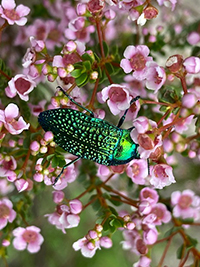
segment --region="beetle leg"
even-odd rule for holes
[[[141,96],[136,96],[136,97],[132,99],[130,103],[130,107],[127,109],[125,111],[123,115],[120,119],[118,124],[117,127],[121,127],[121,126],[123,123],[125,119],[127,113],[132,104],[137,101],[140,97]]]
[[[70,165],[74,163],[80,159],[82,158],[80,157],[79,157],[75,159],[63,166],[63,167],[60,173],[56,178],[53,184],[53,186],[55,186],[58,180],[66,168]]]
[[[64,94],[65,95],[69,98],[71,102],[83,109],[90,113],[90,116],[93,117],[94,117],[94,113],[90,110],[84,107],[78,103],[73,99],[64,91],[62,87],[58,86],[56,87],[59,88]]]

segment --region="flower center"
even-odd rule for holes
[[[5,8],[4,13],[6,16],[7,17],[12,20],[16,20],[15,21],[20,19],[20,17],[17,12],[13,9],[8,10],[10,9],[6,9]]]
[[[8,218],[10,214],[10,210],[8,206],[4,204],[0,204],[0,218],[3,219]]]
[[[190,208],[190,206],[192,202],[192,198],[191,197],[187,195],[182,195],[184,196],[181,196],[178,202],[179,205],[181,209],[187,209],[189,206]]]
[[[109,91],[108,95],[111,101],[116,102],[123,102],[126,98],[126,93],[121,89],[123,88],[117,87],[112,87]]]
[[[29,230],[26,230],[23,234],[22,236],[24,240],[28,243],[34,242],[35,241],[37,237],[37,233],[33,231]]]
[[[17,90],[20,94],[24,94],[25,92],[29,90],[30,86],[30,82],[22,78],[18,78],[15,82],[15,86]]]
[[[140,71],[144,69],[146,65],[146,61],[144,56],[142,54],[138,53],[136,53],[130,60],[130,64],[133,70]]]

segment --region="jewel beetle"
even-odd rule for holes
[[[39,114],[38,119],[39,123],[45,131],[51,131],[54,135],[54,139],[55,143],[66,151],[78,157],[65,165],[56,179],[54,180],[54,186],[66,167],[80,159],[88,159],[103,165],[114,166],[128,163],[133,159],[139,159],[138,146],[132,139],[130,135],[131,131],[134,127],[127,129],[120,128],[124,121],[128,110],[125,110],[124,114],[119,121],[118,125],[115,126],[105,120],[94,117],[94,113],[90,110],[80,105],[74,100],[59,86],[57,87],[75,104],[90,114],[88,115],[75,109],[63,108],[53,109],[44,111]],[[141,97],[137,96],[131,100],[130,105]]]

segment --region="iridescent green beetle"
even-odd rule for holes
[[[61,172],[55,180],[54,185],[55,185],[65,168],[71,164],[82,158],[91,160],[100,164],[110,166],[114,166],[128,163],[133,159],[139,159],[140,157],[138,151],[138,144],[134,143],[130,135],[131,130],[135,127],[128,129],[123,129],[119,128],[122,124],[129,109],[125,110],[124,114],[121,118],[117,126],[115,126],[104,120],[98,118],[94,118],[93,112],[82,106],[75,101],[60,87],[58,88],[75,104],[90,113],[90,116],[76,110],[65,108],[61,108],[44,111],[39,114],[38,121],[44,130],[53,132],[55,143],[66,151],[78,157],[67,164],[62,168]],[[136,98],[132,99],[131,104],[139,99],[138,95]]]

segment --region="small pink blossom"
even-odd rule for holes
[[[77,176],[77,172],[75,168],[75,166],[76,165],[72,164],[68,166],[64,171],[62,175],[56,184],[57,185],[54,185],[55,190],[62,190],[69,185],[68,184],[68,183],[72,183],[76,178]],[[57,172],[58,176],[61,170],[59,167],[57,170]],[[70,161],[69,159],[65,159],[66,163],[69,163]]]
[[[157,240],[158,236],[158,233],[155,227],[154,229],[152,229],[144,230],[143,237],[143,241],[144,239],[145,244],[150,245],[154,244]]]
[[[103,102],[107,101],[107,103],[111,111],[114,115],[116,115],[130,107],[130,102],[132,99],[132,98],[129,93],[125,86],[122,86],[117,84],[113,84],[109,86],[104,88],[101,93]]]
[[[90,41],[90,34],[94,32],[95,30],[94,26],[92,25],[90,25],[87,27],[86,28],[85,19],[84,17],[78,17],[73,20],[72,19],[68,25],[68,28],[66,29],[64,33],[66,38],[73,40],[77,39],[79,41],[86,43]]]
[[[153,189],[146,187],[140,191],[140,196],[139,211],[141,215],[146,215],[150,213],[153,205],[157,203],[159,198],[157,191],[156,191]]]
[[[25,101],[28,101],[29,99],[28,94],[33,90],[36,85],[36,84],[31,78],[27,76],[22,74],[18,74],[8,82],[8,87],[6,87],[5,91],[7,96],[11,98],[15,97],[17,93],[21,99]]]
[[[88,241],[89,240],[85,237],[82,238],[77,241],[73,243],[73,249],[76,251],[81,250],[81,253],[84,257],[91,258],[95,255],[97,249],[101,249],[100,248],[99,242],[95,242],[95,244],[92,243]]]
[[[138,262],[137,262],[132,266],[135,267],[152,267],[150,266],[151,260],[151,259],[145,256],[141,256]]]
[[[53,191],[53,201],[57,204],[61,203],[63,200],[65,196],[63,191]]]
[[[171,214],[167,209],[167,208],[164,204],[160,203],[155,204],[152,208],[151,213],[151,214],[155,214],[156,216],[156,218],[153,223],[155,224],[153,225],[161,225],[163,223],[168,223],[171,219]]]
[[[166,164],[157,164],[153,166],[151,170],[150,184],[154,186],[155,188],[160,189],[165,188],[163,187],[168,186],[172,183],[174,183],[176,182],[173,175],[172,171],[172,167]]]
[[[192,121],[194,117],[194,115],[191,115],[185,118],[183,118],[177,122],[176,122],[174,126],[175,126],[175,130],[176,132],[181,134],[185,131],[188,130],[189,126],[190,126]],[[164,121],[163,125],[166,125],[170,123],[174,120],[175,116],[175,114],[171,113],[170,117],[165,121]]]
[[[13,205],[11,201],[9,199],[5,198],[4,198],[0,200],[0,230],[4,228],[7,224],[9,221],[11,224],[16,217],[16,213],[13,209]]]
[[[83,207],[82,206],[81,200],[80,202],[78,199],[74,199],[70,201],[69,202],[70,209],[73,214],[79,214],[82,210]]]
[[[16,178],[16,173],[14,171],[17,167],[17,163],[14,157],[12,156],[4,156],[6,157],[1,160],[0,161],[0,177],[8,177],[6,178],[10,181],[14,181]]]
[[[195,94],[189,93],[187,94],[185,94],[182,98],[182,106],[186,108],[190,108],[189,109],[194,107],[197,102],[197,98]]]
[[[162,146],[162,137],[163,136],[159,135],[160,136],[154,135],[154,128],[157,128],[157,124],[153,121],[142,116],[137,118],[133,121],[133,126],[135,127],[131,132],[131,137],[135,143],[139,144],[138,152],[140,156],[140,158],[146,159],[150,157],[150,155],[156,152],[156,150]]]
[[[16,4],[14,0],[2,0],[0,7],[0,16],[6,20],[7,20],[8,24],[12,25],[15,23],[20,26],[22,26],[26,24],[27,20],[27,18],[23,17],[29,14],[30,10],[28,7],[21,4],[17,6],[17,8],[16,5]],[[15,10],[15,6],[16,8]]]
[[[28,189],[29,185],[28,181],[24,179],[18,179],[15,181],[15,185],[19,193]]]
[[[0,195],[4,196],[5,195],[6,195],[14,190],[14,188],[13,184],[9,183],[8,182],[6,179],[0,179]],[[1,173],[0,175],[1,177]]]
[[[145,74],[146,82],[146,87],[149,89],[154,90],[155,95],[161,87],[162,87],[166,80],[166,76],[164,68],[161,67],[156,64],[158,63],[151,61],[150,61],[146,63],[146,70]]]
[[[148,47],[144,45],[139,45],[135,47],[135,46],[130,45],[125,49],[124,54],[125,59],[123,59],[121,60],[120,65],[123,69],[125,73],[129,73],[134,70],[133,77],[139,80],[143,80],[145,77],[146,68],[146,64],[148,61],[152,61],[152,57],[148,57],[149,52],[150,52]]]
[[[78,213],[80,213],[82,209],[82,205],[80,201],[78,200],[72,200],[71,202],[70,200],[69,206],[65,205],[57,205],[57,208],[55,212],[51,214],[47,214],[44,216],[48,217],[48,220],[51,224],[56,226],[56,228],[60,229],[66,234],[65,229],[74,228],[72,227],[77,227],[80,221],[80,217],[79,217]],[[76,201],[77,203],[74,202]]]
[[[171,7],[171,10],[174,11],[177,1],[178,0],[157,0],[157,1],[160,6],[165,5],[167,7]]]
[[[199,41],[200,43],[200,34],[198,32],[194,32],[194,31],[188,34],[190,35],[187,36],[187,40],[190,45],[196,45]]]
[[[171,196],[171,202],[174,207],[173,210],[173,215],[176,217],[180,217],[184,219],[189,218],[194,218],[195,220],[199,218],[200,199],[196,196],[194,192],[188,189],[182,192],[178,191],[173,192]]]
[[[17,118],[19,114],[19,110],[18,106],[12,103],[10,103],[5,109],[5,111],[1,110],[0,111],[0,121],[3,122],[5,127],[11,134],[16,135],[20,133],[24,130],[26,130],[28,129],[30,125],[29,122],[27,125],[26,123],[22,117],[19,117],[18,121],[15,120],[16,116]]]
[[[196,74],[200,72],[200,59],[199,57],[195,57],[194,56],[186,58],[183,62],[183,64],[187,72],[188,73],[192,74]]]
[[[140,184],[140,185],[144,185],[146,181],[146,177],[148,176],[148,170],[147,161],[142,159],[138,159],[136,160],[132,160],[129,164],[126,170],[128,176],[132,179],[133,183]]]
[[[40,249],[41,244],[43,243],[44,239],[40,233],[40,229],[37,227],[34,226],[30,226],[25,228],[19,227],[13,230],[13,234],[15,237],[13,241],[13,245],[15,249],[20,250],[25,250],[27,247],[27,250],[31,253],[37,253]]]

